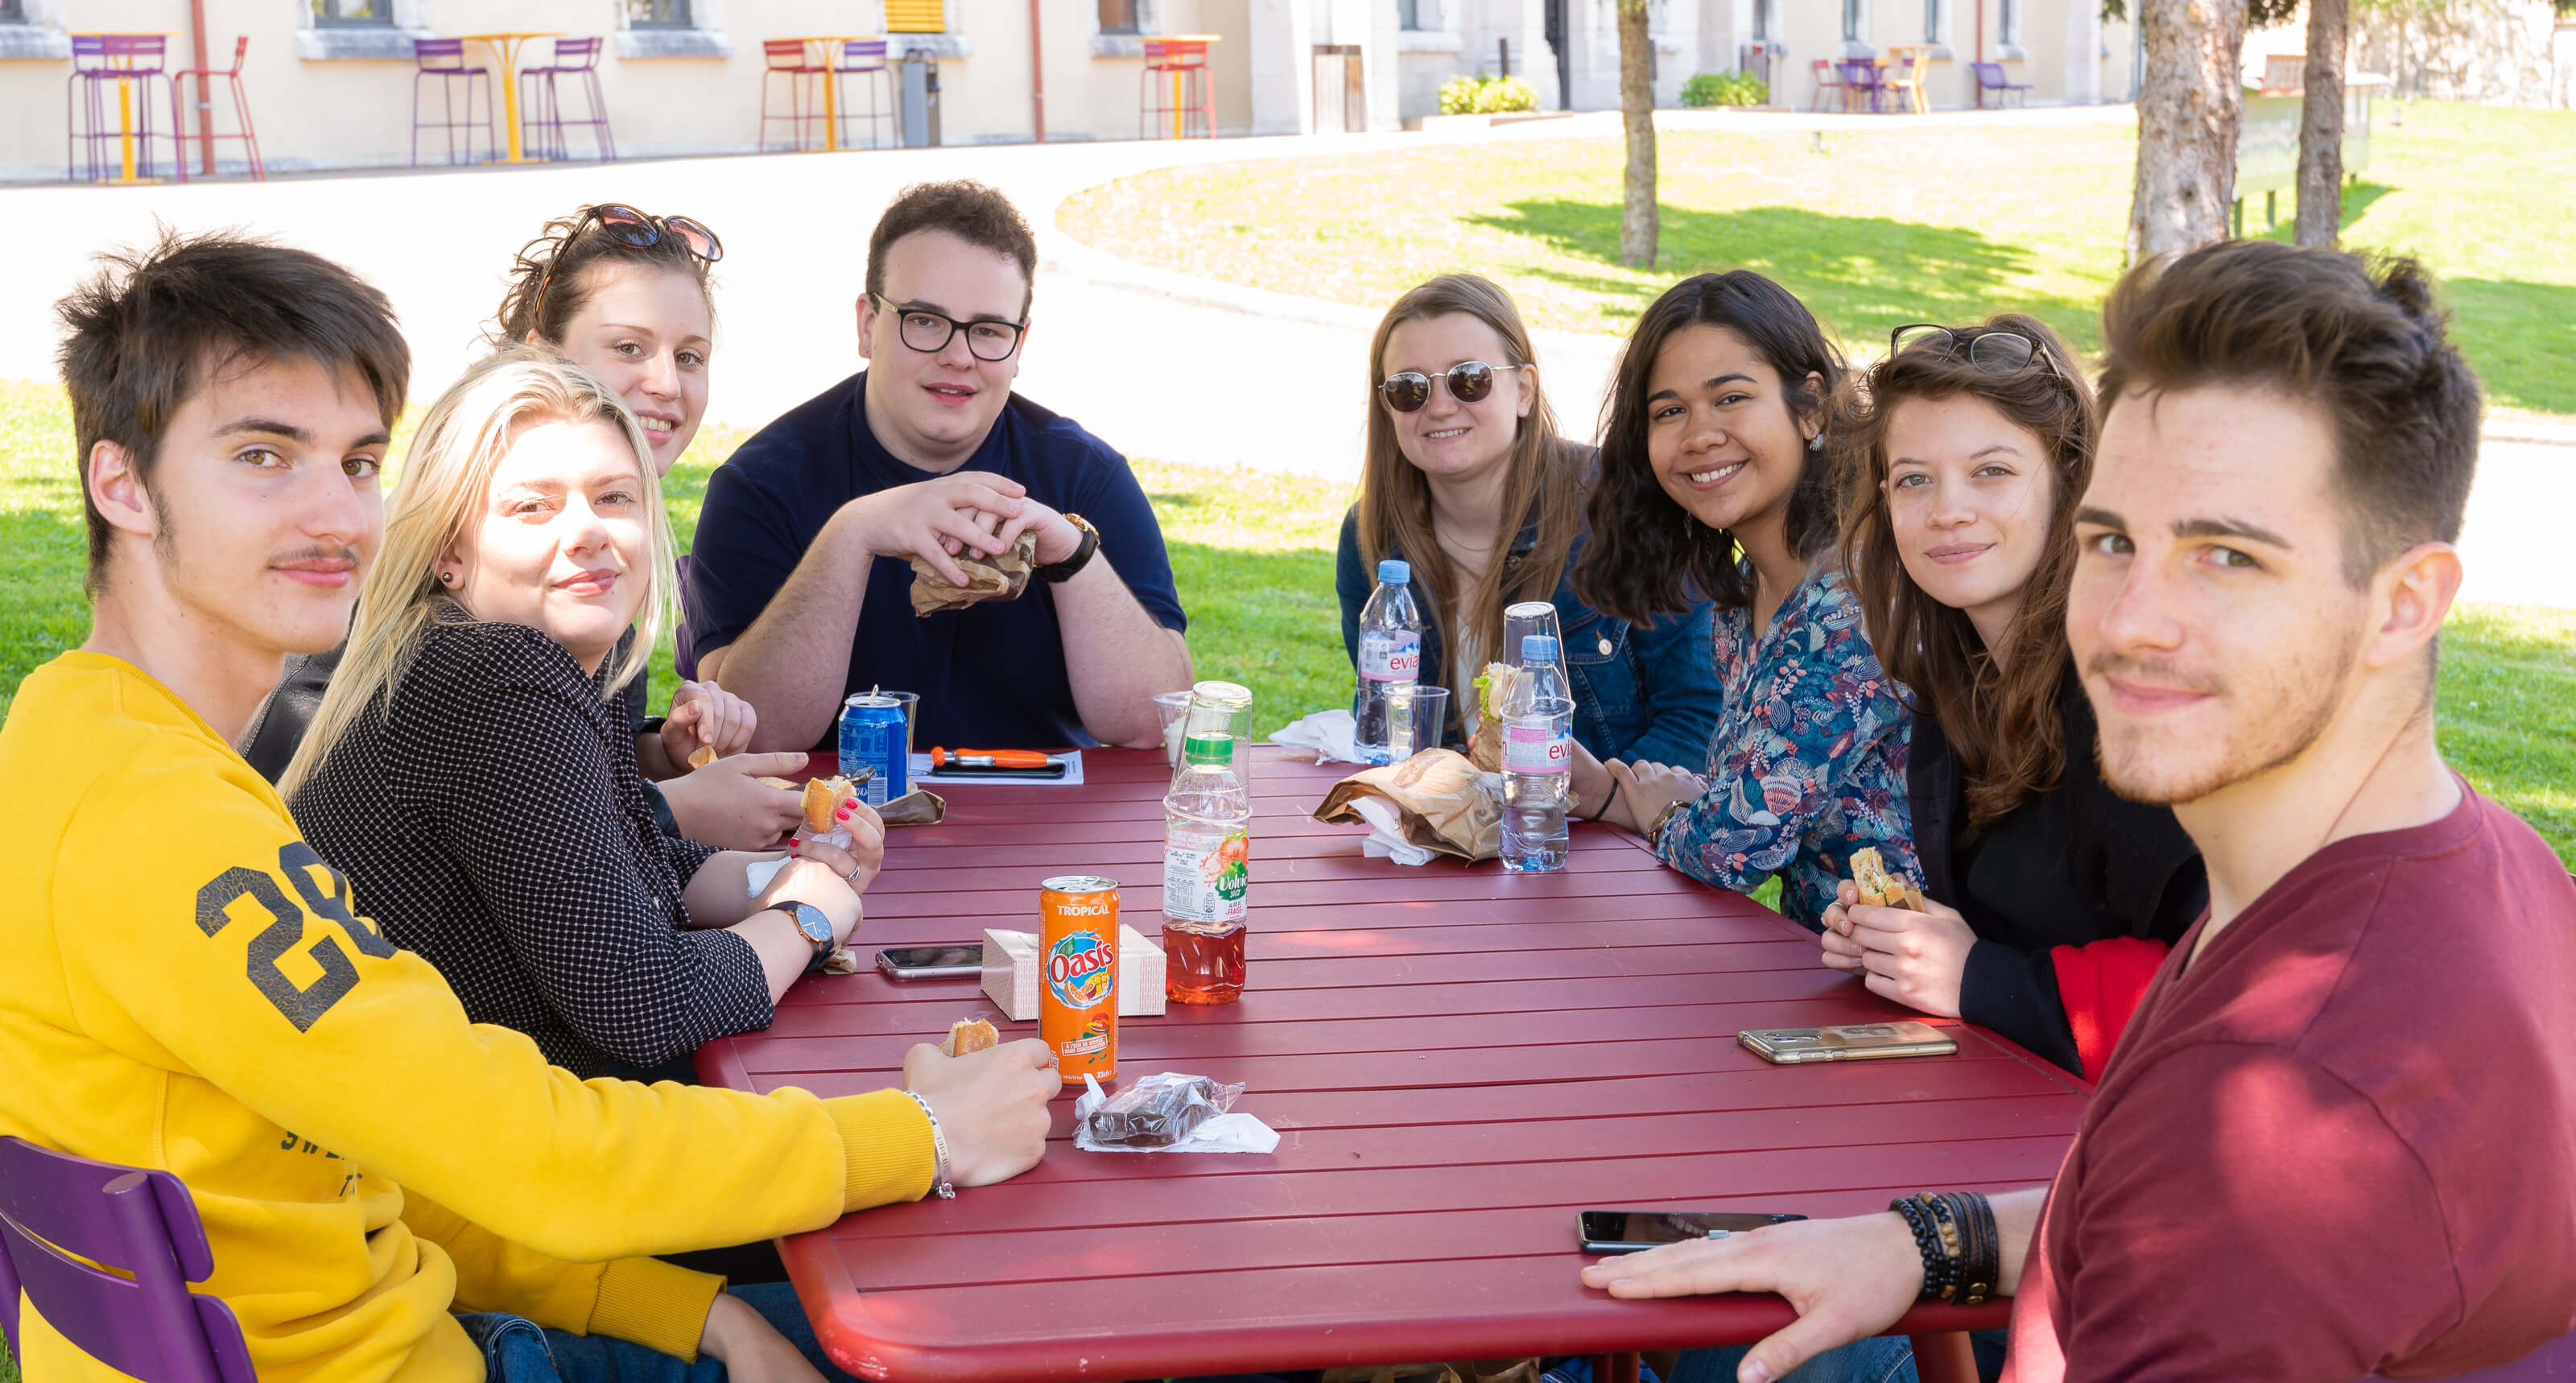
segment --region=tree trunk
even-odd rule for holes
[[[2333,248],[2339,238],[2343,169],[2341,158],[2345,108],[2345,72],[2348,43],[2348,0],[2310,0],[2297,178],[2297,211],[2294,242],[2303,247]]]
[[[1617,19],[1620,55],[1620,83],[1626,151],[1620,242],[1621,263],[1637,267],[1653,267],[1658,254],[1657,157],[1653,120],[1652,53],[1647,0],[1618,0]]]
[[[2145,50],[2145,69],[2138,99],[2139,141],[2133,199],[2126,239],[2128,263],[2216,242],[2228,238],[2242,100],[2240,53],[2246,30],[2246,0],[2144,0],[2138,7]]]

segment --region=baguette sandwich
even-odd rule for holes
[[[1876,847],[1868,847],[1853,852],[1850,859],[1853,880],[1859,890],[1860,902],[1875,906],[1895,907],[1920,912],[1927,912],[1921,892],[1891,874]]]

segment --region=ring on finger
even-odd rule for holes
[[[857,876],[864,868],[864,863],[854,864],[853,870],[842,876],[846,882],[854,884]]]

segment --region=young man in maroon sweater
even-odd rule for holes
[[[2576,1327],[2576,1046],[2565,1029],[2576,984],[2576,885],[2534,831],[2469,788],[2438,756],[2433,721],[2437,633],[2461,581],[2455,540],[2476,460],[2480,399],[2418,268],[2256,241],[2221,244],[2130,273],[2106,305],[2105,423],[2096,471],[2078,514],[2079,567],[2067,615],[2074,653],[2098,716],[2104,778],[2124,796],[2172,805],[2208,861],[2211,909],[2168,957],[2137,1011],[2052,1187],[1928,1209],[1781,1226],[1590,1265],[1584,1282],[1624,1297],[1774,1290],[1802,1313],[1743,1359],[1741,1383],[1766,1383],[1822,1351],[1886,1330],[1925,1290],[1953,1275],[2016,1296],[2007,1380],[2431,1378],[2513,1361]]]

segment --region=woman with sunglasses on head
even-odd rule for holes
[[[658,474],[667,477],[697,432],[707,405],[714,319],[709,268],[724,252],[713,232],[687,217],[660,218],[613,202],[584,208],[555,221],[518,253],[495,321],[494,342],[542,346],[570,358],[615,392],[643,426]],[[710,682],[683,682],[673,693],[667,717],[649,717],[649,679],[640,675],[618,690],[618,707],[632,726],[647,793],[666,832],[729,848],[754,849],[777,840],[801,819],[794,795],[758,781],[802,768],[800,756],[744,754],[756,721],[750,706]],[[339,650],[296,662],[252,732],[246,757],[273,781],[285,769],[342,655]],[[701,770],[690,772],[687,760],[703,746],[721,757]]]
[[[1508,294],[1484,277],[1457,273],[1431,279],[1400,297],[1382,320],[1373,339],[1370,376],[1377,404],[1370,413],[1360,495],[1342,526],[1336,580],[1346,646],[1356,662],[1360,615],[1380,559],[1406,559],[1423,599],[1422,682],[1452,687],[1458,739],[1472,733],[1477,707],[1473,681],[1488,661],[1515,661],[1502,644],[1506,604],[1552,600],[1558,612],[1567,670],[1576,690],[1575,740],[1604,758],[1697,759],[1715,725],[1716,686],[1707,658],[1710,611],[1705,603],[1637,625],[1595,611],[1576,596],[1567,577],[1583,540],[1582,494],[1597,461],[1593,449],[1558,436],[1526,330]]]
[[[1805,306],[1779,285],[1749,270],[1697,275],[1672,287],[1643,313],[1613,372],[1598,482],[1590,499],[1590,544],[1577,567],[1576,586],[1597,609],[1635,622],[1713,601],[1713,662],[1720,685],[1717,731],[1696,766],[1576,757],[1575,790],[1584,801],[1606,800],[1607,819],[1643,831],[1666,863],[1715,884],[1748,891],[1777,875],[1784,914],[1816,930],[1856,849],[1875,846],[1899,875],[1913,875],[1905,801],[1906,715],[1864,632],[1833,548],[1832,486],[1825,437],[1827,399],[1843,377],[1843,362]]]
[[[2103,784],[2094,759],[2094,718],[2070,655],[2064,615],[2076,557],[2073,512],[2090,476],[2097,405],[2061,340],[2037,320],[2009,313],[1972,328],[1904,327],[1844,407],[1839,428],[1853,465],[1840,530],[1870,638],[1912,704],[1908,794],[1927,911],[1861,905],[1849,882],[1825,914],[1824,963],[1864,978],[1870,990],[1930,1014],[1967,1018],[2087,1078],[2096,1078],[2165,953],[2207,904],[2207,882],[2198,852],[2169,808],[2125,802]]]

